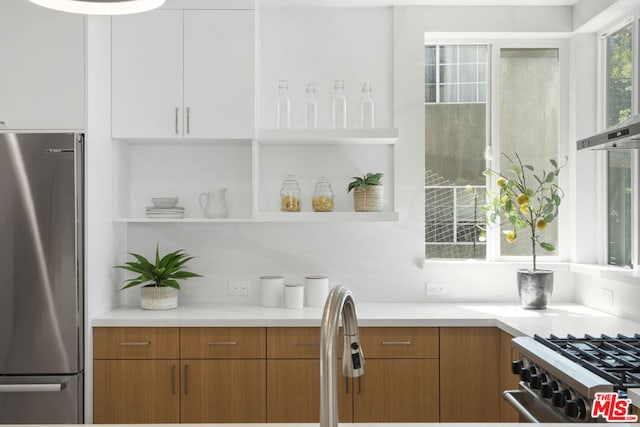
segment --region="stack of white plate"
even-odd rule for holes
[[[184,207],[176,206],[178,201],[177,197],[171,197],[167,198],[152,198],[152,202],[154,206],[147,206],[145,210],[147,218],[166,219],[176,219],[184,217]]]

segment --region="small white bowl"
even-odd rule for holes
[[[178,199],[177,197],[167,197],[165,198],[152,198],[152,202],[155,207],[160,208],[173,208],[177,205]]]

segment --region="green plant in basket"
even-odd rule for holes
[[[560,171],[567,163],[567,157],[561,166],[555,159],[549,159],[550,169],[538,171],[531,165],[523,163],[519,155],[515,153],[515,159],[503,153],[510,164],[504,174],[490,169],[484,171],[485,176],[498,176],[496,183],[500,191],[487,193],[488,203],[481,208],[487,215],[490,224],[496,224],[500,220],[511,229],[503,230],[507,242],[512,243],[518,239],[518,230],[529,229],[531,234],[531,251],[533,262],[533,270],[536,270],[536,247],[538,246],[547,251],[555,251],[555,245],[542,240],[543,233],[546,228],[557,216],[559,206],[564,195],[564,191],[556,184],[556,179]]]
[[[145,286],[168,287],[180,289],[179,281],[202,276],[198,274],[190,272],[186,270],[186,263],[194,258],[185,254],[183,249],[168,253],[161,258],[159,254],[159,245],[156,245],[155,262],[152,262],[142,255],[134,253],[128,253],[136,259],[136,261],[131,261],[114,267],[129,271],[138,274],[134,278],[126,280],[126,284],[121,289],[121,290],[140,285]]]
[[[348,184],[348,192],[355,188],[359,188],[364,191],[370,186],[376,186],[381,185],[381,180],[383,176],[383,173],[368,173],[360,177],[351,177],[355,180]]]

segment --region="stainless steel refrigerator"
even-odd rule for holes
[[[70,133],[60,134],[26,134],[0,133],[0,423],[83,423],[83,337],[84,333],[83,252],[83,135]]]

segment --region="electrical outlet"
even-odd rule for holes
[[[249,296],[249,281],[228,281],[228,295],[233,296]]]
[[[448,285],[444,283],[426,283],[426,294],[429,295],[435,295],[439,296],[446,295],[448,287]]]

